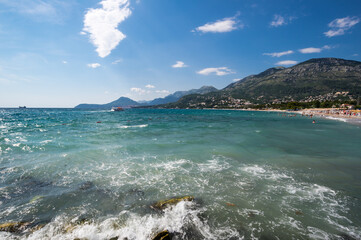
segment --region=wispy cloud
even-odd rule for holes
[[[280,57],[286,55],[292,54],[295,52],[291,50],[287,50],[289,51],[279,52],[269,53],[265,53],[262,55],[266,55],[274,57]]]
[[[234,82],[236,82],[241,80],[241,78],[237,78],[232,80]]]
[[[119,63],[123,61],[123,59],[118,59],[112,62],[113,65],[114,63],[114,65]]]
[[[67,64],[68,62],[64,60],[62,62],[63,64]]]
[[[187,67],[189,66],[185,65],[185,63],[181,61],[177,61],[174,65],[171,66],[174,68],[182,68]]]
[[[293,65],[299,63],[297,61],[291,60],[283,60],[285,61],[280,61],[275,64],[276,65]]]
[[[171,93],[167,90],[157,90],[154,92],[164,94],[168,94]]]
[[[38,21],[45,21],[49,22],[60,23],[66,14],[72,4],[68,2],[63,1],[51,0],[30,0],[32,1],[26,0],[0,0],[0,5],[5,5],[8,9],[1,9],[6,11],[7,10],[11,11],[16,12],[23,15],[28,16]]]
[[[131,11],[129,7],[129,0],[103,0],[99,3],[103,6],[101,8],[91,9],[88,10],[84,17],[84,25],[83,32],[86,32],[90,34],[89,38],[92,43],[96,48],[98,55],[103,58],[109,55],[126,36],[126,35],[121,32],[117,29],[118,25],[131,15]]]
[[[327,25],[331,28],[329,31],[323,33],[328,37],[331,37],[343,35],[345,34],[347,30],[348,30],[361,21],[360,20],[358,17],[354,16],[355,17],[351,17],[339,18],[334,20]]]
[[[136,92],[134,93],[143,94],[147,92],[143,89],[141,88],[140,88],[138,88],[134,87],[129,90],[132,92]]]
[[[299,49],[299,52],[305,54],[315,53],[319,53],[326,49],[330,49],[331,47],[327,45],[326,45],[321,48],[317,48],[311,47],[307,48]]]
[[[241,23],[236,19],[239,14],[236,15],[236,16],[215,21],[216,22],[207,23],[204,25],[198,27],[194,30],[191,31],[196,31],[204,33],[221,33],[230,32],[237,29],[245,27],[243,26],[245,25]]]
[[[214,74],[218,76],[222,76],[234,73],[232,70],[227,67],[220,67],[216,68],[206,68],[199,71],[196,73],[203,75],[207,75]]]
[[[152,85],[149,84],[144,87],[151,89],[156,88],[154,87],[156,86]]]
[[[101,66],[101,64],[97,63],[91,63],[86,65],[90,68],[97,68]]]
[[[270,23],[270,26],[273,27],[277,27],[289,24],[291,21],[295,19],[295,17],[285,17],[277,14],[275,15],[274,15],[273,19]]]
[[[283,17],[279,15],[274,15],[274,17],[273,21],[271,21],[270,25],[274,27],[276,27],[281,26],[286,24],[286,22],[284,18],[285,17]]]

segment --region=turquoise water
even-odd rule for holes
[[[131,109],[123,112],[70,110],[66,109],[0,109],[0,223],[13,222],[31,222],[26,230],[16,233],[0,232],[0,239],[109,239],[116,236],[120,239],[151,239],[154,234],[166,229],[175,234],[173,239],[361,239],[361,126],[331,120],[317,119],[315,125],[310,118],[265,112],[198,110],[154,110]],[[157,201],[187,195],[195,196],[194,202],[182,202],[161,212],[149,208]],[[36,231],[30,229],[40,224],[46,226]]]

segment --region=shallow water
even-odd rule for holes
[[[0,109],[0,223],[25,221],[34,226],[45,224],[40,230],[15,233],[0,232],[0,239],[109,239],[113,237],[133,239],[149,239],[156,233],[166,229],[174,233],[174,239],[361,239],[361,126],[325,119],[317,119],[317,125],[306,117],[264,112],[202,110],[127,110],[123,112],[95,111],[86,111],[63,109]],[[151,209],[150,205],[160,200],[187,195],[195,196],[194,202],[182,202],[162,213]]]

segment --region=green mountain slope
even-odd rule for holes
[[[317,100],[322,101],[335,99],[341,97],[348,98],[352,100],[361,95],[361,62],[334,58],[322,58],[318,59],[312,59],[288,68],[279,67],[269,69],[257,75],[251,75],[237,82],[231,84],[222,90],[203,95],[189,95],[181,98],[177,103],[167,105],[163,107],[178,107],[182,108],[191,107],[235,107],[250,104],[261,104],[285,102],[296,101],[312,101]]]

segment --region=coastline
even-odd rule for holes
[[[323,118],[332,120],[336,120],[349,123],[361,124],[361,111],[359,110],[351,110],[326,108],[320,109],[322,108],[314,109],[303,109],[296,112],[305,116],[311,116],[309,117],[315,116]]]
[[[299,114],[303,116],[311,117],[312,118],[313,116],[331,120],[334,120],[361,125],[361,110],[349,110],[334,108],[318,108],[304,109],[296,111],[283,110],[279,109],[251,109],[253,108],[245,109],[224,109],[210,108],[206,108],[204,109],[211,110],[223,110],[246,111],[268,112],[289,113],[294,113]]]

